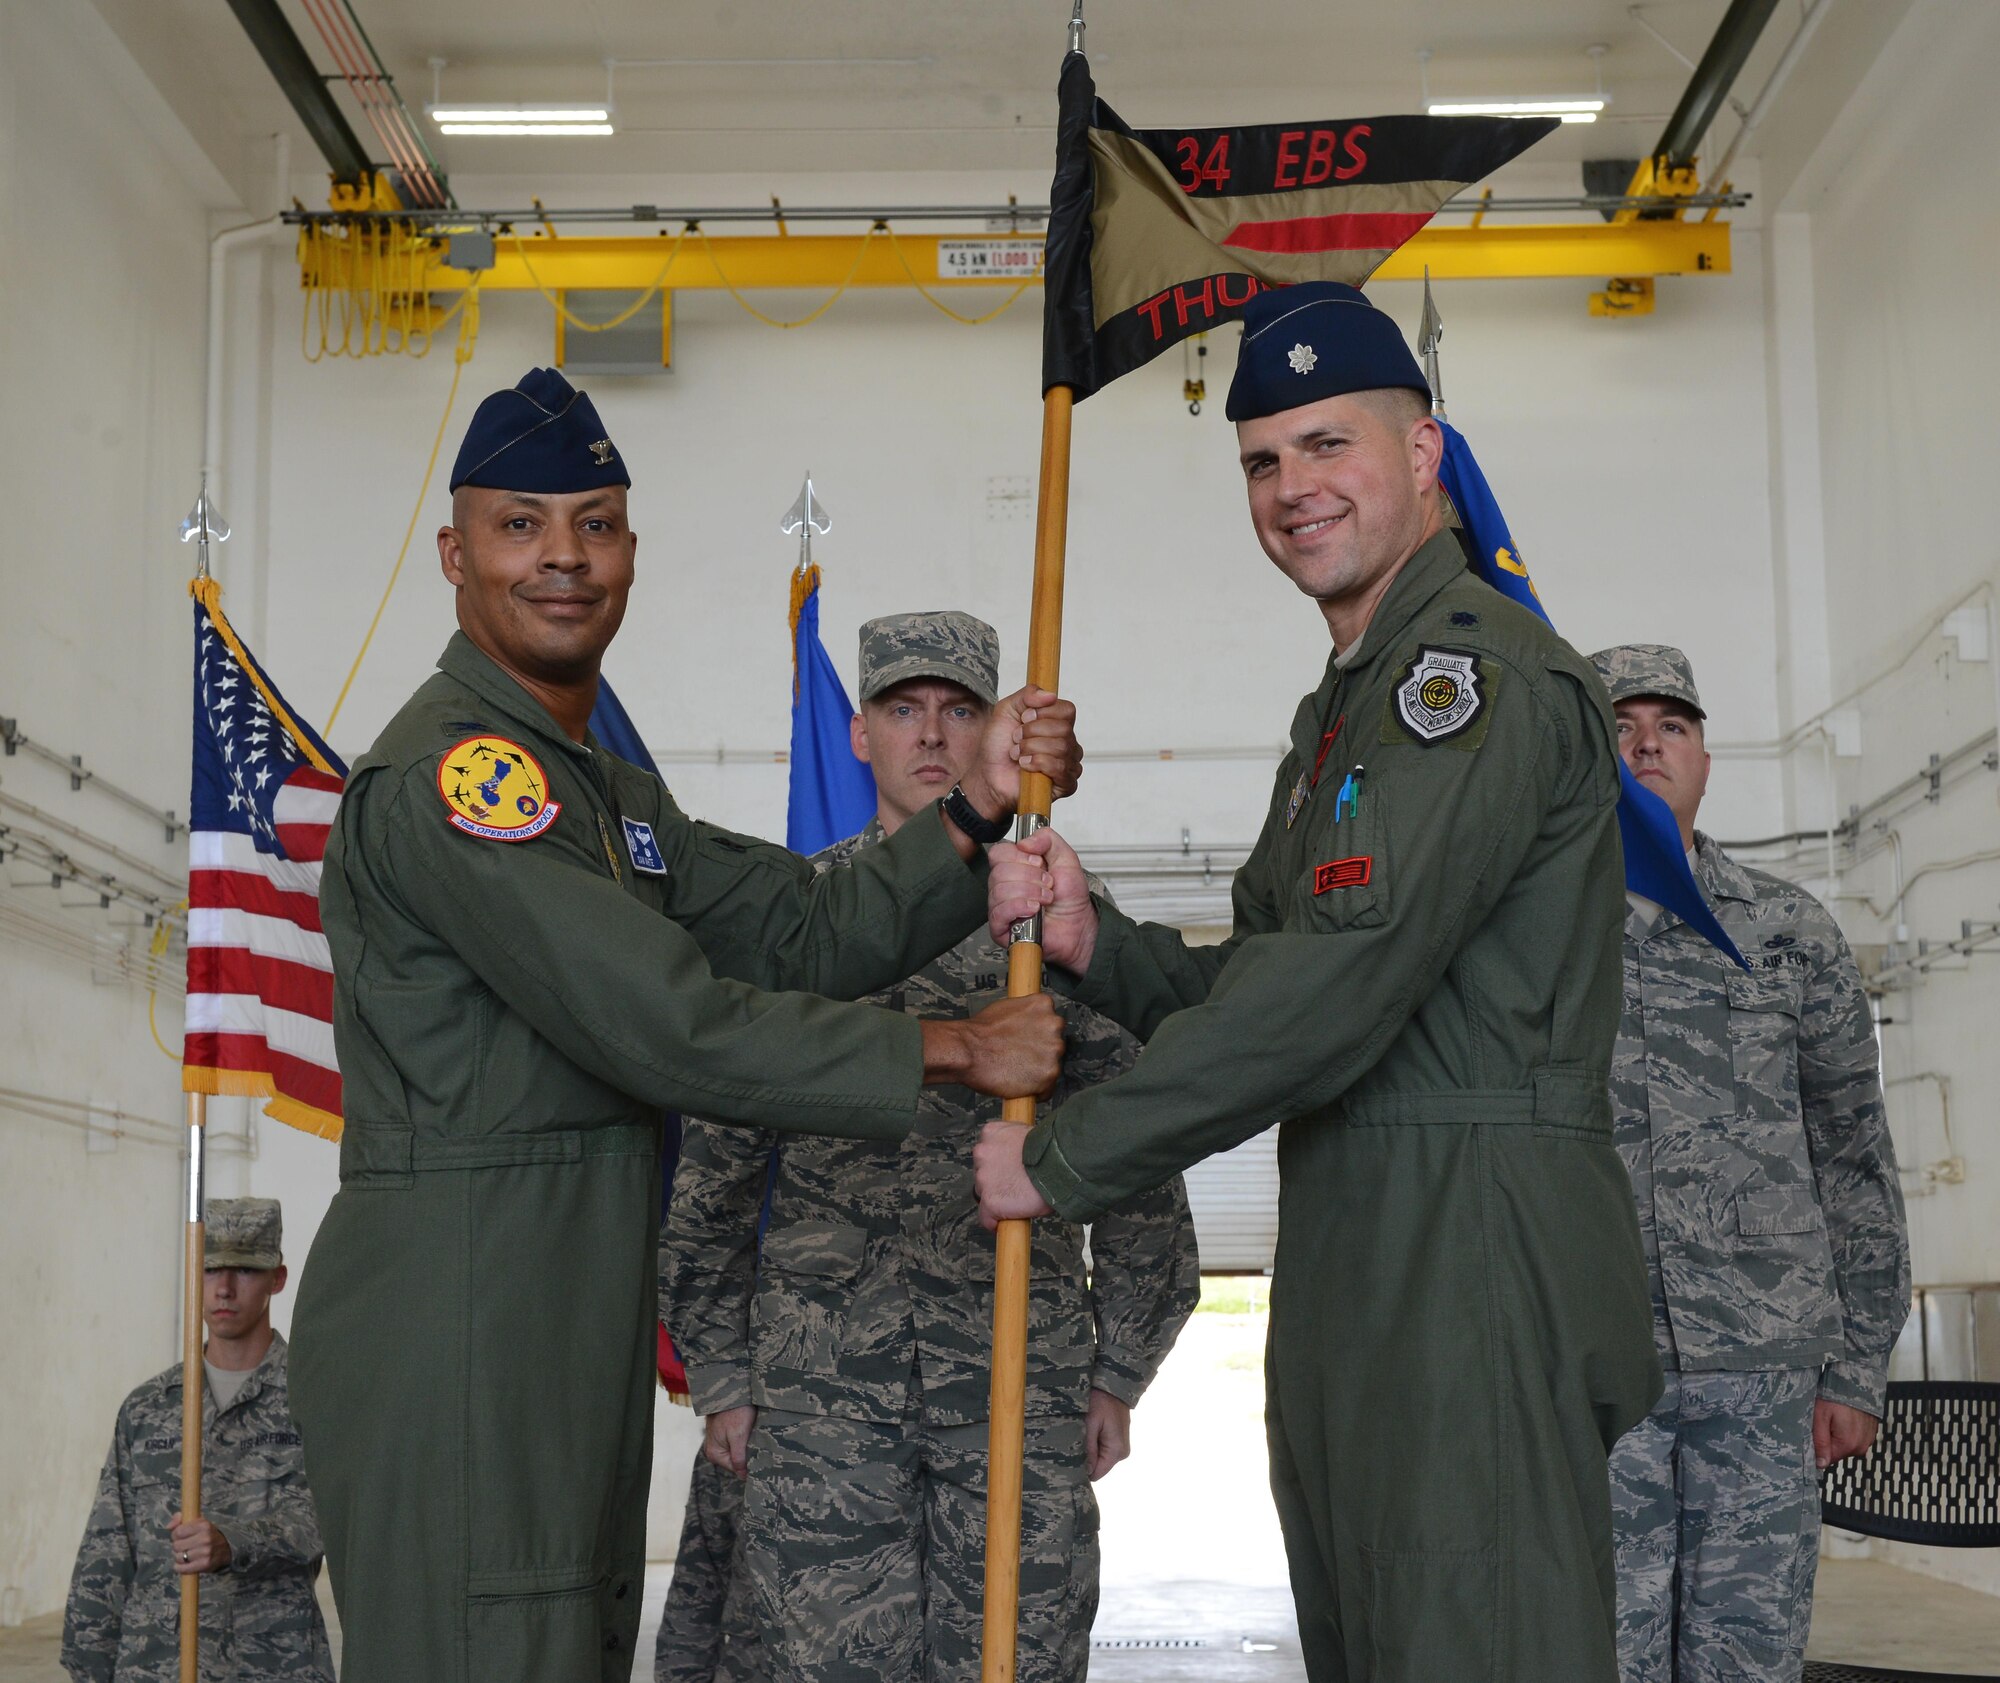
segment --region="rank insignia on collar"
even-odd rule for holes
[[[493,841],[518,842],[533,838],[549,828],[561,811],[561,804],[550,797],[546,772],[535,756],[518,743],[504,737],[484,734],[463,739],[444,754],[437,771],[438,790],[446,805],[451,825],[467,834]]]
[[[660,876],[667,876],[667,867],[651,825],[628,817],[621,818],[629,854],[634,868],[639,873]]]
[[[1291,792],[1286,812],[1285,823],[1287,830],[1292,827],[1309,794],[1311,786],[1311,773],[1302,771]]]
[[[1447,740],[1469,730],[1481,716],[1487,702],[1481,688],[1478,657],[1474,653],[1437,647],[1421,646],[1408,674],[1394,692],[1395,712],[1405,729],[1425,744]]]

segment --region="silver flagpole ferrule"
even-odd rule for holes
[[[1075,0],[1068,27],[1069,31],[1069,52],[1081,54],[1084,50],[1084,37],[1086,26],[1083,16],[1083,0]]]
[[[191,1225],[203,1221],[205,1157],[205,1127],[191,1123],[188,1129],[189,1147],[187,1188],[188,1192],[187,1222]]]
[[[1009,927],[1009,944],[1026,942],[1038,945],[1041,943],[1042,915],[1038,912],[1029,917],[1016,920]],[[1014,840],[1019,843],[1049,825],[1049,819],[1042,814],[1023,813],[1017,815]],[[1079,15],[1082,1],[1078,0]]]

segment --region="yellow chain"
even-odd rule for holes
[[[557,293],[546,286],[534,270],[525,245],[518,232],[510,228],[509,237],[535,290],[553,307],[568,325],[585,332],[603,332],[622,325],[633,318],[662,289],[690,230],[684,227],[674,240],[665,263],[654,280],[629,307],[608,321],[597,323],[586,321],[567,308]]]
[[[460,333],[448,396],[401,547],[370,624],[321,731],[329,736],[377,631],[408,554],[451,417],[464,368],[472,358],[478,333],[477,280],[450,313],[460,315]]]
[[[959,324],[970,326],[982,325],[995,319],[1006,312],[1038,277],[1032,273],[1024,277],[1007,298],[994,308],[978,316],[967,316],[953,309],[932,293],[915,274],[892,229],[888,229],[892,250],[914,289],[937,310]]]

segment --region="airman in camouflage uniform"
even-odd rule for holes
[[[1884,1400],[1889,1352],[1908,1311],[1910,1278],[1906,1231],[1870,1016],[1853,958],[1832,916],[1804,890],[1738,863],[1692,825],[1707,778],[1700,702],[1685,655],[1661,645],[1629,645],[1593,657],[1618,711],[1621,750],[1636,776],[1676,811],[1700,887],[1750,966],[1742,971],[1661,906],[1632,894],[1625,927],[1623,1009],[1611,1079],[1616,1140],[1634,1184],[1666,1391],[1650,1416],[1621,1440],[1612,1457],[1623,1683],[1714,1683],[1800,1677],[1818,1553],[1818,1469],[1871,1443]]]
[[[662,1246],[663,1308],[703,1415],[756,1410],[748,1444],[741,1561],[768,1659],[762,1675],[789,1680],[973,1678],[979,1665],[994,1248],[976,1212],[969,1147],[997,1106],[960,1087],[923,1094],[916,1128],[899,1144],[796,1137],[782,1142],[761,1256],[754,1236],[774,1136],[690,1124]],[[1125,1420],[1198,1299],[1198,1262],[1184,1190],[1178,1175],[1093,1224],[1086,1284],[1083,1228],[1053,1219],[1035,1225],[1031,1280],[1018,1674],[1027,1683],[1082,1678],[1097,1596],[1096,1504],[1088,1483],[1123,1453]],[[898,616],[863,627],[857,750],[874,768],[881,805],[875,823],[814,859],[820,870],[843,869],[953,775],[961,730],[974,729],[995,694],[998,638],[982,621],[951,613]],[[983,930],[874,1002],[924,1018],[961,1017],[1005,992],[1006,956]],[[1068,1050],[1055,1100],[1131,1068],[1137,1043],[1096,1012],[1065,1002]]]
[[[268,1326],[268,1292],[283,1286],[278,1204],[267,1199],[214,1200],[207,1207],[205,1319],[209,1327],[209,1380],[204,1410],[202,1521],[180,1526],[182,1371],[178,1364],[135,1389],[122,1406],[76,1564],[65,1616],[61,1662],[76,1683],[175,1683],[179,1676],[179,1576],[201,1571],[199,1675],[204,1683],[332,1683],[334,1675],[325,1626],[313,1591],[324,1552],[288,1402],[286,1341]],[[242,1269],[274,1275],[255,1313],[214,1280],[218,1272]],[[223,1340],[253,1348],[268,1339],[262,1359],[246,1371],[216,1364]]]

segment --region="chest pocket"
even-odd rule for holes
[[[1791,1120],[1801,1116],[1797,1056],[1800,1022],[1800,984],[1796,971],[1788,968],[1743,972],[1732,968],[1726,979],[1729,1004],[1729,1048],[1738,1115],[1766,1120]]]
[[[1297,873],[1291,895],[1288,927],[1309,933],[1371,928],[1385,925],[1390,918],[1391,863],[1386,854],[1387,826],[1382,819],[1390,791],[1364,777],[1358,800],[1343,799],[1342,791],[1351,772],[1330,758],[1320,783],[1307,802],[1298,827],[1305,833],[1294,845],[1293,859]]]

